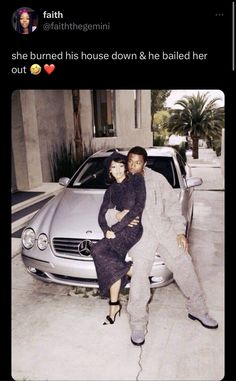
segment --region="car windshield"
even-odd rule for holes
[[[107,176],[106,171],[104,167],[104,163],[105,157],[101,157],[99,158],[91,158],[82,165],[72,178],[68,186],[70,188],[93,189],[106,189],[110,184],[109,180]],[[173,188],[179,188],[179,183],[175,166],[172,157],[160,157],[148,156],[147,166],[155,171],[160,173],[165,176],[168,181]]]

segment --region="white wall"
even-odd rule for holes
[[[135,128],[134,101],[134,94],[133,90],[116,90],[115,92],[116,112],[115,117],[116,137],[101,137],[97,138],[93,136],[92,106],[91,101],[91,94],[90,90],[80,90],[81,110],[81,126],[83,139],[86,150],[94,152],[101,149],[105,149],[121,147],[130,147],[135,145],[148,146],[152,145],[153,139],[150,126],[151,124],[151,105],[150,107],[151,97],[150,90],[141,90],[140,119],[140,128]]]
[[[16,90],[12,95],[12,147],[13,159],[12,163],[13,167],[13,179],[19,190],[25,190],[33,188],[42,184],[42,182],[51,182],[50,160],[50,156],[57,145],[64,141],[74,143],[75,133],[72,90]],[[91,95],[91,90],[80,90],[80,118],[83,149],[85,155],[89,154],[101,149],[105,149],[123,147],[129,148],[135,145],[146,146],[152,146],[151,117],[151,94],[150,90],[140,90],[140,102],[138,102],[139,121],[138,126],[140,128],[135,128],[134,101],[134,90],[115,90],[115,118],[116,137],[105,137],[97,138],[93,137],[93,125]]]

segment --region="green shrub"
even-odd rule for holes
[[[61,177],[67,177],[71,178],[74,173],[78,167],[80,163],[77,162],[75,156],[72,143],[71,141],[67,146],[65,142],[63,142],[59,145],[55,145],[53,150],[49,158],[50,162],[51,174],[53,183],[54,182],[58,182]]]
[[[165,137],[160,135],[156,137],[155,137],[153,141],[153,145],[156,146],[164,146],[165,141]]]

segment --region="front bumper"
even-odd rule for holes
[[[77,286],[91,288],[98,288],[97,277],[95,266],[93,260],[71,260],[60,258],[56,258],[53,261],[47,260],[47,256],[43,259],[34,258],[29,256],[27,251],[23,250],[21,257],[24,264],[28,272],[33,276],[42,281],[47,282],[70,286]],[[158,255],[156,255],[155,259],[149,279],[150,279],[150,287],[153,288],[165,286],[173,281],[173,275]],[[129,284],[125,287],[129,288]]]

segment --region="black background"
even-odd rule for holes
[[[44,72],[37,76],[32,76],[29,72],[23,76],[18,74],[12,75],[8,70],[10,83],[13,88],[106,88],[195,88],[206,87],[206,79],[208,88],[224,88],[226,73],[232,72],[232,7],[230,3],[224,4],[212,3],[212,6],[199,2],[173,2],[163,2],[154,7],[152,2],[145,2],[141,5],[134,4],[127,10],[127,2],[121,1],[117,4],[112,5],[108,2],[103,2],[82,6],[59,6],[50,1],[50,6],[40,3],[40,9],[29,2],[24,2],[25,6],[31,6],[39,14],[39,22],[38,29],[29,35],[22,35],[14,31],[9,18],[8,36],[11,40],[9,52],[9,61],[13,52],[26,52],[30,50],[34,52],[45,53],[58,53],[64,49],[69,52],[83,51],[89,53],[107,52],[111,53],[115,51],[135,53],[144,52],[158,52],[163,50],[171,53],[176,51],[183,52],[192,51],[208,53],[208,60],[172,61],[116,61],[112,60],[104,61],[53,61],[56,67],[54,73],[49,76]],[[46,32],[42,30],[44,22],[53,22],[59,22],[96,23],[110,23],[110,31],[72,31],[66,30]],[[65,19],[43,19],[43,10],[59,10],[63,13]],[[33,61],[18,61],[19,66],[25,65],[29,68]],[[19,6],[11,5],[10,16]],[[49,62],[42,60],[43,64]],[[12,66],[17,63],[13,61]]]
[[[4,218],[2,233],[2,241],[8,242],[6,249],[2,250],[2,263],[3,285],[1,289],[4,308],[1,308],[2,327],[6,340],[2,341],[5,360],[1,359],[1,380],[11,380],[11,278],[10,243],[11,232],[10,217],[11,212],[10,189],[11,157],[10,153],[11,141],[11,92],[16,89],[77,89],[106,88],[123,89],[127,88],[148,89],[220,89],[225,93],[226,130],[225,169],[226,182],[225,257],[225,299],[226,307],[225,318],[226,322],[225,375],[226,380],[236,379],[233,374],[234,362],[234,341],[232,336],[235,318],[232,310],[235,298],[234,289],[233,259],[235,255],[235,249],[230,246],[230,239],[233,235],[235,223],[229,224],[233,213],[232,207],[234,194],[232,183],[235,175],[232,164],[234,159],[235,101],[233,82],[235,74],[232,65],[232,3],[224,1],[220,2],[162,2],[146,1],[141,3],[124,1],[115,2],[107,1],[83,4],[79,1],[61,5],[57,2],[51,1],[29,2],[10,1],[4,14],[2,37],[6,42],[2,57],[4,64],[2,71],[2,80],[7,79],[7,86],[2,86],[2,114],[7,120],[2,126],[2,168],[4,200],[1,206]],[[195,51],[209,54],[207,60],[201,61],[110,61],[61,61],[37,60],[38,64],[55,63],[56,70],[49,76],[44,72],[34,77],[28,70],[33,61],[11,61],[11,55],[17,51],[22,53],[31,51],[35,53],[58,53],[63,50],[78,52],[126,52],[139,54],[140,51],[149,52],[180,52]],[[39,14],[39,24],[37,30],[29,35],[20,35],[12,27],[11,18],[14,11],[21,7],[30,7]],[[59,22],[96,23],[110,23],[110,31],[57,31],[43,32],[42,27],[43,22]],[[64,19],[43,19],[42,12],[45,11],[60,10],[64,15]],[[11,74],[12,66],[17,67],[27,66],[27,74]]]

